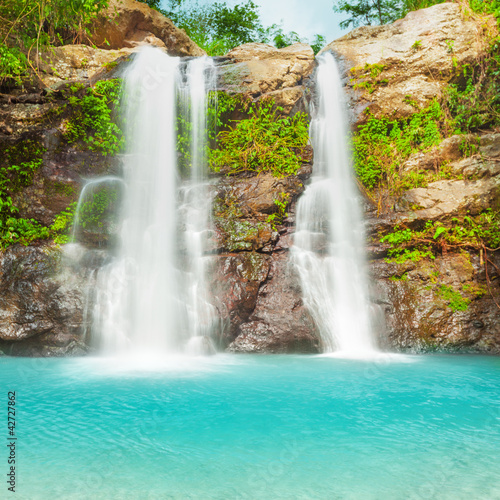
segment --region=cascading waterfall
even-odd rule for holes
[[[213,83],[214,73],[213,64],[209,58],[201,58],[184,63],[158,49],[146,47],[136,56],[124,75],[128,150],[124,162],[125,191],[121,213],[120,243],[111,263],[98,271],[96,282],[92,326],[92,341],[104,354],[161,355],[189,351],[190,339],[196,336],[195,351],[207,350],[214,316],[205,296],[204,276],[205,244],[209,227],[209,195],[204,177],[206,140],[206,112],[207,88]],[[184,181],[178,165],[177,138],[178,112],[190,131],[191,175]],[[187,116],[181,114],[188,110]]]
[[[189,152],[190,176],[180,189],[180,214],[183,231],[185,253],[184,258],[184,273],[181,279],[183,302],[186,323],[183,328],[191,334],[187,347],[190,353],[197,354],[213,350],[209,340],[218,327],[218,318],[214,307],[208,300],[206,285],[207,264],[211,256],[207,255],[207,243],[210,233],[211,223],[210,216],[212,204],[210,193],[210,185],[206,179],[208,130],[207,115],[207,89],[214,89],[216,85],[216,76],[215,65],[211,59],[205,57],[191,60],[185,71],[185,82],[181,86],[181,106],[184,116],[190,117],[190,145]]]
[[[357,190],[352,175],[352,168],[348,150],[344,95],[337,65],[332,55],[328,53],[318,57],[319,64],[317,78],[318,100],[316,114],[311,124],[310,133],[314,151],[314,176],[298,203],[296,232],[292,253],[294,262],[298,269],[305,303],[314,318],[320,333],[325,353],[336,351],[343,355],[355,357],[369,355],[376,350],[371,330],[370,308],[367,295],[368,283],[365,267],[364,246],[364,235]]]

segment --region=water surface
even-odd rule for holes
[[[6,394],[9,389],[17,391],[18,487],[16,498],[33,500],[44,499],[267,499],[500,499],[500,358],[475,356],[405,356],[361,361],[318,356],[280,356],[220,355],[209,358],[172,359],[155,365],[149,362],[132,370],[110,359],[0,359],[0,384]],[[7,498],[7,484],[3,484],[0,497]]]

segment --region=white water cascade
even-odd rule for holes
[[[214,315],[205,295],[205,243],[209,230],[209,195],[204,177],[206,138],[206,96],[214,78],[213,64],[209,58],[200,58],[184,63],[178,58],[170,57],[160,50],[147,47],[136,56],[124,75],[125,87],[127,152],[124,163],[125,192],[122,206],[120,240],[116,254],[109,265],[98,271],[96,285],[92,325],[92,341],[104,354],[146,357],[193,351],[197,354],[212,349],[209,337],[215,324]],[[180,171],[177,151],[178,113],[190,132],[190,175]]]
[[[333,56],[328,53],[318,57],[317,89],[318,95],[316,114],[311,123],[310,132],[314,153],[313,177],[299,201],[297,208],[297,224],[292,256],[300,277],[305,305],[312,315],[320,332],[324,352],[333,352],[350,357],[371,356],[376,350],[372,334],[370,308],[367,295],[368,283],[365,267],[364,244],[364,235],[357,190],[352,174],[352,166],[348,150],[345,105],[345,99],[337,66]]]

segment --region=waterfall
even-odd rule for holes
[[[299,273],[305,304],[315,320],[325,352],[336,352],[353,357],[368,355],[376,350],[371,330],[370,308],[367,293],[368,282],[365,268],[364,243],[364,234],[357,189],[352,174],[352,166],[348,150],[345,99],[337,66],[333,56],[328,53],[318,57],[317,86],[318,100],[310,130],[314,154],[313,177],[297,205],[297,222],[292,256]]]
[[[206,178],[206,163],[207,131],[206,122],[207,90],[213,88],[214,70],[212,61],[206,57],[184,62],[155,48],[147,47],[137,54],[124,75],[124,95],[127,148],[123,168],[124,192],[121,213],[121,225],[118,247],[109,264],[98,271],[94,293],[92,317],[92,342],[102,353],[147,356],[194,351],[198,353],[212,349],[209,338],[215,326],[215,314],[206,299],[205,280],[206,241],[209,233],[210,194]],[[187,133],[185,146],[179,152],[177,136],[183,131]]]

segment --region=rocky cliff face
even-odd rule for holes
[[[355,123],[359,125],[367,120],[367,110],[376,117],[405,118],[415,113],[414,103],[420,108],[425,107],[431,100],[441,96],[446,84],[458,77],[456,69],[478,60],[484,54],[487,47],[485,33],[490,25],[488,21],[479,22],[463,14],[458,3],[443,3],[429,8],[411,12],[404,18],[390,25],[360,27],[326,46],[322,51],[332,50],[343,65],[346,88],[350,98]]]
[[[500,353],[500,312],[492,296],[500,296],[498,273],[500,261],[493,251],[484,255],[466,248],[461,251],[443,251],[434,259],[396,263],[386,261],[388,245],[379,238],[399,224],[418,229],[430,221],[449,221],[452,217],[477,214],[487,208],[500,209],[500,135],[492,131],[471,139],[478,145],[474,155],[466,157],[460,147],[463,137],[450,137],[432,149],[412,155],[402,166],[409,171],[434,170],[445,164],[450,177],[392,196],[377,205],[366,199],[367,233],[373,283],[372,299],[384,309],[387,327],[379,342],[389,350],[464,350]],[[313,151],[305,151],[298,174],[279,178],[267,173],[214,176],[214,257],[210,268],[212,298],[223,324],[218,347],[233,352],[319,352],[320,346],[313,321],[303,305],[298,278],[288,258],[294,230],[295,204],[312,172]],[[42,160],[30,183],[15,192],[14,200],[22,216],[50,226],[59,212],[76,200],[86,178],[118,171],[120,158],[68,140],[67,127],[72,115],[71,96],[84,96],[87,84],[112,77],[139,42],[165,46],[172,55],[200,55],[199,50],[143,4],[131,1],[119,4],[117,29],[102,19],[95,41],[105,36],[112,46],[105,49],[73,45],[57,49],[43,73],[45,85],[51,89],[40,94],[0,96],[0,148],[14,150],[27,142],[37,146],[36,158]],[[358,126],[367,121],[366,107],[376,117],[404,118],[442,93],[445,86],[457,76],[453,68],[481,57],[484,51],[483,26],[463,16],[458,5],[446,3],[416,12],[389,26],[360,28],[327,46],[341,59],[354,123]],[[104,263],[105,253],[98,249],[68,260],[66,251],[45,241],[26,247],[16,245],[3,252],[0,261],[0,351],[15,355],[52,355],[79,354],[88,349],[86,287],[91,287],[95,271]],[[220,90],[247,95],[255,101],[271,96],[287,115],[309,110],[315,61],[310,47],[299,44],[279,50],[264,44],[246,44],[217,59]],[[276,224],[268,218],[278,210],[274,200],[282,194],[289,200],[288,216]],[[107,241],[88,234],[88,247],[104,247]]]
[[[442,168],[450,169],[445,178],[394,196],[380,196],[377,204],[367,200],[366,206],[368,247],[371,258],[371,271],[375,286],[374,299],[385,308],[387,328],[380,342],[384,348],[417,351],[437,350],[499,352],[500,332],[500,310],[492,296],[500,297],[497,252],[487,252],[489,261],[485,263],[485,254],[469,248],[442,249],[436,258],[415,262],[411,260],[398,264],[386,261],[388,245],[380,242],[380,236],[400,226],[420,231],[428,222],[447,224],[454,218],[477,215],[488,209],[500,209],[500,176],[499,161],[500,137],[493,131],[470,136],[451,136],[429,150],[412,154],[400,167],[402,172],[439,172]],[[343,66],[345,82],[350,101],[354,131],[371,117],[395,120],[409,117],[435,99],[441,98],[447,85],[459,82],[463,75],[459,69],[484,57],[486,48],[485,31],[492,28],[487,19],[477,20],[465,15],[459,4],[445,3],[408,14],[405,18],[387,26],[362,27],[331,43],[324,50],[332,50]],[[466,140],[476,145],[471,157],[462,147]]]

